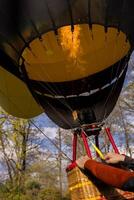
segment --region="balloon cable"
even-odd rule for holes
[[[53,140],[44,133],[41,129],[42,128],[39,128],[31,119],[30,122],[36,129],[38,129],[39,132],[43,135],[49,140],[52,145],[53,143],[53,147],[54,145],[62,154],[63,155],[69,160],[72,162],[72,160],[66,153],[62,151],[58,145],[54,142],[53,141]]]
[[[114,92],[114,90],[115,90],[118,83],[120,76],[119,78],[120,74],[118,75],[120,67],[121,63],[122,65],[121,61],[120,61],[117,68],[116,75],[115,77],[117,78],[116,82],[114,83],[112,88],[111,89],[107,98],[106,99],[106,100],[104,104],[104,111],[103,122],[106,116],[106,105],[107,105],[109,100],[111,96]],[[129,54],[128,54],[125,59],[126,59],[126,60],[123,67],[122,71],[123,73],[125,69],[126,71],[128,60],[128,58]]]
[[[31,93],[36,101],[37,101],[40,106],[42,107],[40,102],[39,101],[36,93],[33,88],[31,84],[31,82],[26,72],[26,69],[24,63],[23,64],[21,67],[21,70],[23,74],[24,78],[24,80],[26,83],[28,87],[31,92]],[[60,117],[65,123],[69,125],[70,128],[72,128],[71,123],[61,114],[59,114],[61,113],[57,111],[56,108],[54,108],[47,100],[47,104],[59,115],[59,119]],[[58,101],[68,108],[72,113],[72,110],[70,106],[66,103],[64,102],[60,99],[58,99]],[[41,86],[45,88],[45,85],[39,82],[39,84],[43,85]]]
[[[33,124],[39,131],[40,132],[54,145],[69,161],[72,161],[72,159],[64,152],[57,146],[59,145],[54,144],[56,143],[52,141],[40,128],[31,120],[29,120],[31,124]],[[16,103],[15,105],[15,103],[11,101],[12,100],[8,98],[9,101],[14,104],[14,105],[19,112],[21,112],[21,111],[17,105]],[[0,93],[2,93],[3,95],[3,93],[1,90]]]

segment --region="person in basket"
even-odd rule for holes
[[[113,153],[109,153],[104,156],[104,162],[102,163],[91,159],[87,156],[83,156],[80,158],[76,160],[76,164],[77,164],[79,168],[84,169],[91,172],[94,176],[102,181],[107,184],[112,186],[123,190],[126,191],[134,192],[134,159],[124,155]],[[119,164],[119,166],[123,167],[123,170],[122,168],[118,168],[113,165],[115,165]],[[124,169],[125,168],[130,169],[128,170]]]

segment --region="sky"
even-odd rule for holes
[[[49,119],[45,113],[44,113],[39,116],[33,119],[36,124],[37,125],[41,128],[44,133],[51,139],[54,139],[55,138],[58,126],[53,122]],[[125,86],[129,84],[129,83],[134,81],[134,52],[131,58],[130,58],[128,71],[126,77],[124,84]],[[51,149],[52,151],[56,148],[49,142],[48,141],[47,139],[46,141],[43,135],[40,137],[44,138],[44,142],[42,144],[41,148],[44,149]],[[2,175],[4,171],[2,170],[4,169],[2,165],[1,164],[0,162],[0,177],[2,178]],[[120,151],[125,154],[124,149],[124,148]],[[4,175],[3,177],[5,177],[5,173]],[[132,119],[131,117],[130,121]],[[121,145],[119,144],[118,144],[119,146]],[[134,150],[133,150],[133,154],[134,152]],[[133,149],[134,149],[134,148],[132,147]],[[118,138],[118,135],[117,136]]]
[[[43,127],[45,127],[48,128],[46,127],[50,128],[48,127],[53,128],[57,128],[58,126],[49,118],[48,117],[45,113],[42,114],[34,118],[34,121],[37,121],[35,122],[39,125],[37,126]]]

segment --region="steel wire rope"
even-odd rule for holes
[[[30,123],[34,125],[38,130],[39,132],[40,130],[40,134],[41,132],[43,136],[44,135],[51,143],[52,144],[63,154],[67,159],[68,157],[68,160],[72,161],[72,160],[66,153],[61,150],[55,142],[42,131],[31,119],[30,122]]]
[[[34,91],[32,85],[31,87],[31,83],[28,76],[26,72],[26,70],[24,64],[22,70],[24,77],[25,81],[27,85],[33,96],[39,105],[42,107],[42,106],[38,99],[36,92]],[[70,128],[72,128],[72,127],[71,123],[68,122],[65,117],[58,112],[57,112],[56,108],[55,108],[50,104],[49,104],[47,100],[47,104],[48,104],[52,107],[50,108],[54,108],[53,109],[59,116],[62,120],[66,121]],[[44,109],[45,111],[45,108]]]
[[[59,102],[66,106],[72,113],[74,111],[68,103],[66,103],[66,96],[63,101],[59,98],[57,98]],[[32,20],[30,20],[32,25],[34,28],[36,32],[39,39],[40,39],[40,36],[41,32],[40,34],[36,26]],[[54,90],[54,88],[47,83],[44,83],[50,88],[49,93],[50,91],[53,95],[52,91],[56,94],[58,93],[54,92],[57,90],[58,91],[56,86],[56,90]],[[53,23],[52,22],[53,26],[55,24],[53,19],[50,13],[49,7],[48,6],[46,1],[47,8],[49,12],[50,18],[51,19]],[[39,82],[38,84],[39,84],[45,88],[46,89],[47,88],[48,89],[43,83]],[[27,63],[28,65],[29,63],[24,59],[23,61]],[[48,78],[51,79],[51,78],[48,74],[47,72],[47,74]],[[28,49],[33,53],[31,49],[32,48]],[[69,127],[73,128],[71,126]],[[71,125],[71,123],[69,124]],[[34,57],[34,54],[33,55]],[[44,71],[43,72],[44,74]]]
[[[52,139],[45,134],[33,121],[33,120],[30,119],[29,122],[35,126],[33,127],[35,127],[49,140],[59,151],[60,149],[56,143],[52,141]],[[67,154],[65,152],[61,151],[60,152],[67,158],[68,158],[68,160],[72,161],[72,159],[67,156]],[[20,111],[21,111],[18,106],[18,105],[13,102],[9,99],[10,102],[14,103],[14,105],[15,105],[17,110]]]
[[[107,114],[106,113],[106,106],[108,102],[116,87],[120,78],[120,76],[119,78],[120,74],[119,74],[118,78],[117,76],[120,68],[121,62],[121,60],[118,64],[118,65],[115,78],[116,78],[118,79],[114,82],[116,83],[113,83],[113,85],[109,93],[109,95],[108,95],[104,104],[104,110],[103,108],[104,112],[103,119],[102,121],[104,121]],[[126,59],[125,63],[122,64],[125,64],[123,68],[125,69],[122,69],[122,72],[123,72],[126,70],[127,66],[127,59],[129,58],[124,58]],[[122,77],[123,73],[121,75]]]
[[[71,12],[70,16],[71,15],[71,25],[73,23],[73,20],[72,20],[73,18],[72,18],[72,10],[71,10],[71,5],[70,4],[68,4],[69,6],[68,7],[69,8],[69,14]],[[68,104],[62,101],[61,99],[58,99],[63,104],[67,107],[72,111],[73,111],[72,108],[70,107],[69,104]],[[31,24],[34,25],[34,27],[39,38],[40,38],[40,36],[38,31],[37,28],[35,28],[36,27],[34,23]],[[52,20],[52,16],[50,15],[50,11],[47,4],[48,11],[49,11],[49,14],[51,19],[53,23],[52,24],[55,22]],[[40,85],[42,85],[45,88],[44,84],[43,83],[39,82]],[[55,91],[51,86],[50,90],[52,89],[54,93]],[[69,1],[67,1],[69,3]],[[46,2],[46,4],[48,3]],[[64,98],[64,100],[66,99]],[[73,27],[72,30],[73,30]],[[50,91],[53,94],[52,92]],[[51,106],[51,107],[53,107]],[[48,74],[47,75],[48,75]],[[50,77],[49,77],[50,78]],[[48,84],[49,85],[49,84]],[[50,86],[49,87],[50,87]],[[105,115],[105,114],[104,115]]]
[[[102,121],[104,121],[106,116],[106,106],[108,102],[110,97],[115,89],[118,83],[120,77],[117,77],[117,73],[118,74],[121,62],[121,59],[118,64],[117,70],[116,73],[115,78],[116,78],[118,79],[114,82],[116,83],[113,83],[113,86],[110,91],[108,97],[107,97],[105,102],[104,105],[104,110],[103,108],[104,112],[103,119]],[[125,2],[125,0],[123,0],[122,6],[121,8],[120,15],[118,23],[118,27],[117,40],[118,38],[118,37],[120,33],[120,29],[121,23],[120,23],[122,16],[124,6]],[[109,6],[107,5],[106,9],[106,13],[105,20],[106,26],[107,26],[108,20],[108,10]],[[125,66],[122,67],[125,68],[121,70],[124,71],[126,69],[128,61],[127,59],[129,58],[127,58],[130,54],[130,52],[128,52],[125,59],[127,60],[126,62],[124,61],[125,62]],[[113,69],[114,65],[112,68],[111,75],[112,78]],[[126,42],[127,40],[127,35],[126,37]],[[107,27],[105,27],[107,28],[109,27]]]
[[[68,103],[64,102],[59,98],[57,98],[59,102],[63,104],[65,106],[72,112],[73,112],[73,110],[69,105]],[[50,89],[49,88],[49,92],[53,94],[52,91],[56,94],[58,94],[54,91],[57,91],[53,89],[53,87],[48,84],[46,85],[48,85]],[[69,125],[71,129],[72,128],[71,123],[70,124],[66,119],[65,119],[66,118],[61,115],[57,112],[57,114],[59,114],[60,118],[62,118],[63,119],[64,117],[64,122],[66,120],[66,121]],[[43,83],[39,82],[38,84],[39,84],[45,88],[46,89],[45,85]],[[25,64],[25,61],[28,65],[29,64],[23,57],[23,61]],[[32,53],[33,55],[34,57],[34,55],[30,47],[29,49]],[[36,31],[38,37],[39,37],[38,33],[39,34],[39,32],[37,32],[37,28]],[[33,24],[35,23],[31,21],[32,26]],[[53,106],[53,109],[55,109],[55,112],[56,110]],[[33,90],[32,93],[34,92],[35,93]],[[63,99],[66,100],[66,98]],[[34,27],[35,29],[35,24]],[[38,102],[39,104],[39,101]]]

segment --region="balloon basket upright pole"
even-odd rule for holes
[[[72,157],[72,163],[66,168],[68,180],[69,191],[71,195],[71,200],[116,200],[114,199],[121,200],[127,199],[131,200],[134,199],[134,193],[126,192],[120,190],[106,185],[91,175],[87,174],[84,170],[82,170],[78,167],[76,163],[77,156],[77,152],[78,136],[81,139],[85,148],[86,154],[90,157],[88,158],[93,159],[91,149],[88,143],[88,137],[89,137],[94,134],[96,147],[99,148],[99,136],[102,126],[97,124],[94,125],[91,125],[78,129],[73,132]],[[115,143],[109,128],[104,129],[111,144],[113,148],[116,153],[119,153],[118,149]],[[97,152],[96,154],[97,158],[99,155]]]

